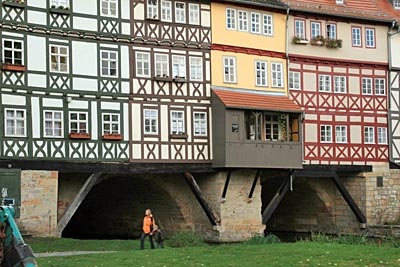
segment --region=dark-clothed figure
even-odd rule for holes
[[[143,220],[143,232],[140,239],[141,245],[140,249],[141,248],[143,251],[144,247],[144,242],[146,237],[148,236],[150,241],[151,249],[154,249],[153,234],[154,227],[155,223],[153,216],[150,209],[147,209],[145,212],[145,216]]]
[[[164,248],[164,236],[162,232],[158,227],[159,226],[155,225],[154,228],[153,234],[155,242],[156,242],[156,248]]]

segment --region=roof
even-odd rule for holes
[[[244,109],[252,109],[274,111],[291,112],[298,113],[302,112],[302,108],[287,96],[275,96],[267,95],[259,93],[247,93],[239,91],[227,90],[213,90],[213,91],[217,97],[221,100],[224,105],[229,108]]]
[[[339,16],[352,18],[388,22],[394,20],[388,9],[383,7],[381,2],[387,2],[387,0],[344,0],[344,4],[336,4],[336,0],[283,0],[281,1],[289,5],[292,10],[302,11],[307,12],[311,12],[336,16]]]
[[[377,0],[376,2],[378,3],[380,8],[389,14],[393,19],[397,21],[397,24],[400,24],[400,9],[395,9],[392,4],[391,1],[387,0],[380,0],[382,1]]]
[[[221,1],[229,3],[251,5],[265,7],[273,8],[286,9],[287,7],[287,5],[280,0],[218,0]]]

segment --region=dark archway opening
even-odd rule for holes
[[[99,239],[130,239],[139,237],[142,231],[142,223],[145,209],[149,208],[152,209],[156,222],[165,233],[170,233],[174,231],[177,225],[184,224],[185,220],[181,211],[174,199],[151,179],[144,177],[123,176],[121,177],[111,177],[95,186],[87,196],[78,209],[62,233],[63,237],[90,239],[94,238]]]

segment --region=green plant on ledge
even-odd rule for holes
[[[312,38],[310,42],[313,45],[318,45],[322,46],[325,45],[326,39],[322,36],[317,36],[313,38]]]
[[[8,3],[6,2],[11,3],[24,4],[25,2],[25,0],[4,0],[1,2],[5,3],[4,2]]]
[[[281,113],[279,117],[279,121],[281,132],[281,141],[287,141],[287,114],[285,113]]]
[[[327,39],[325,45],[327,46],[325,47],[332,48],[342,48],[342,40],[340,39]]]
[[[308,40],[302,37],[296,36],[294,36],[292,40],[293,43],[296,44],[307,44],[308,42]]]

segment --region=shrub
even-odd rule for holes
[[[354,245],[362,245],[369,244],[370,242],[367,238],[366,236],[351,234],[347,234],[345,235],[339,235],[339,236],[335,238],[335,243],[341,244]]]
[[[195,246],[204,245],[205,243],[203,237],[197,234],[190,232],[179,232],[166,241],[167,245],[171,247],[191,247]]]
[[[314,233],[316,232],[311,232],[311,234],[310,241],[314,242],[325,243],[330,243],[334,242],[334,237],[330,235],[324,234],[320,232]]]
[[[269,244],[273,244],[280,243],[281,241],[278,237],[272,234],[268,234],[266,237],[258,236],[254,236],[250,239],[244,242],[243,243],[243,244],[248,245],[256,245]]]

